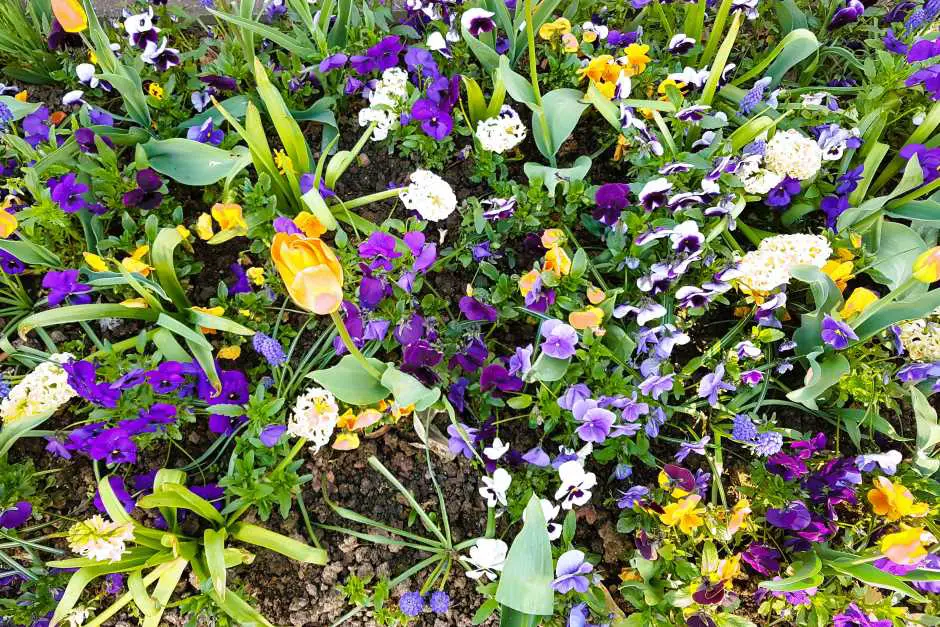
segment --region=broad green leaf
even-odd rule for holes
[[[43,104],[40,102],[23,102],[11,96],[0,96],[0,104],[5,105],[12,115],[12,121],[18,121],[37,110]]]
[[[177,308],[182,311],[188,309],[191,304],[176,274],[176,268],[173,257],[175,249],[182,241],[182,237],[176,229],[164,228],[158,233],[151,250],[151,260],[154,265],[156,277],[164,291]]]
[[[548,192],[550,197],[555,197],[556,188],[560,182],[565,189],[571,181],[582,181],[592,166],[591,158],[586,155],[580,155],[573,166],[568,168],[558,168],[528,161],[524,166],[524,171],[529,180],[530,184],[536,180],[541,180]]]
[[[177,126],[177,130],[183,130],[203,124],[207,119],[212,118],[214,127],[220,127],[225,120],[225,117],[216,105],[214,104],[201,113],[188,119]],[[241,94],[222,100],[219,106],[224,107],[229,114],[239,120],[244,119],[249,102],[248,96]]]
[[[54,268],[62,267],[62,263],[57,255],[41,245],[36,244],[26,239],[14,240],[4,239],[0,239],[0,249],[8,252],[27,265],[39,265]]]
[[[582,101],[583,92],[573,89],[556,89],[542,96],[542,111],[547,121],[550,137],[544,137],[534,117],[533,118],[532,131],[538,150],[548,159],[553,159],[562,145],[572,133],[577,125],[584,110],[589,106],[588,102]],[[534,112],[532,116],[537,116],[539,112]]]
[[[520,612],[506,605],[500,605],[500,627],[537,627],[541,624],[544,617]]]
[[[108,515],[114,522],[121,523],[134,523],[133,519],[127,513],[123,505],[117,497],[109,481],[110,476],[106,476],[101,478],[98,483],[98,491],[102,502]]]
[[[864,341],[892,325],[901,321],[921,318],[940,306],[940,289],[935,289],[907,300],[885,304],[876,302],[863,312],[858,321],[854,323],[854,330],[860,341]]]
[[[800,561],[794,563],[794,575],[775,581],[762,581],[758,586],[772,591],[783,592],[793,592],[817,586],[824,580],[820,574],[822,567],[822,562],[815,553],[803,553]]]
[[[389,390],[365,370],[353,356],[345,355],[337,365],[326,369],[315,371],[307,375],[332,393],[340,400],[346,403],[359,406],[371,405],[387,398],[390,394]],[[369,359],[369,362],[381,372],[387,366],[382,362],[376,359]]]
[[[237,147],[230,151],[221,149],[210,145],[183,138],[173,138],[165,140],[153,140],[141,145],[151,167],[157,171],[184,185],[199,187],[211,185],[240,171],[251,163],[251,154],[243,147]]]
[[[422,411],[434,404],[441,395],[440,388],[436,387],[429,389],[414,377],[397,369],[390,364],[384,371],[380,382],[382,386],[391,392],[399,406],[405,406],[414,405],[415,411]]]
[[[508,553],[499,581],[495,597],[501,604],[518,612],[538,616],[550,616],[553,612],[553,591],[551,584],[553,577],[552,551],[546,523],[538,497],[533,494],[530,498],[525,511],[525,521],[519,533],[513,541]]]
[[[240,541],[263,547],[304,563],[323,565],[327,563],[328,559],[326,552],[322,549],[315,548],[299,541],[256,525],[244,523],[237,523],[232,530],[232,537]]]
[[[159,627],[162,616],[173,593],[183,574],[183,573],[189,562],[185,558],[180,557],[169,563],[165,572],[161,574],[154,589],[152,596],[155,600],[157,605],[157,610],[151,615],[146,617],[142,624],[142,627]]]
[[[836,559],[834,560],[826,560],[825,565],[830,568],[842,574],[847,575],[864,583],[876,587],[891,590],[910,596],[914,600],[920,602],[926,602],[926,598],[897,576],[882,570],[870,563],[857,563],[847,560]]]
[[[112,304],[89,304],[59,307],[34,314],[20,321],[18,328],[20,333],[24,334],[33,329],[63,324],[72,324],[77,322],[98,320],[104,318],[112,318],[141,320],[149,322],[155,322],[159,314],[153,310],[128,307]]]
[[[159,490],[149,495],[142,497],[138,502],[139,506],[146,509],[157,507],[174,507],[180,509],[186,509],[209,521],[222,525],[226,521],[210,502],[197,495],[184,486],[178,484],[168,483],[161,486]]]
[[[705,85],[699,103],[705,105],[711,105],[720,79],[728,60],[739,29],[742,15],[740,11],[735,11],[731,24],[726,35],[719,48]],[[712,37],[718,34],[713,32]]]
[[[799,354],[807,355],[811,353],[823,350],[823,343],[821,339],[821,325],[825,314],[833,311],[842,306],[842,294],[830,277],[814,266],[797,266],[791,270],[791,276],[810,285],[815,308],[811,313],[801,315],[801,327],[795,332],[793,337],[799,347]]]
[[[461,24],[461,34],[471,51],[477,58],[487,71],[491,71],[500,65],[500,55],[491,47],[471,34],[463,24]]]
[[[504,83],[507,93],[516,101],[525,104],[533,110],[538,108],[533,87],[529,80],[511,69],[508,57],[502,56],[498,60],[499,70],[499,79]]]
[[[771,88],[776,87],[780,82],[787,71],[816,51],[820,45],[816,37],[811,31],[801,28],[790,32],[778,43],[776,47],[752,68],[747,72],[733,81],[733,85],[741,85],[749,81],[766,75],[772,77]]]
[[[927,246],[921,237],[910,227],[895,222],[885,221],[881,228],[881,234],[876,257],[868,267],[867,272],[878,282],[887,286],[891,289],[896,289],[911,276],[914,260],[923,252],[927,250]]]
[[[563,378],[567,370],[570,363],[570,359],[560,359],[549,356],[543,352],[538,357],[532,367],[526,375],[526,380],[548,382],[557,381]]]
[[[257,85],[257,91],[264,103],[268,114],[274,125],[287,154],[292,161],[295,173],[302,174],[311,171],[310,152],[300,127],[289,111],[279,90],[271,83],[266,70],[257,57],[254,61],[254,73]]]
[[[317,188],[313,187],[300,198],[310,211],[320,222],[325,228],[332,231],[337,229],[338,225],[336,220]]]
[[[838,382],[844,374],[848,373],[851,369],[850,364],[844,355],[836,353],[826,356],[821,360],[817,360],[819,353],[815,352],[805,356],[810,365],[810,378],[806,385],[787,394],[789,400],[800,403],[811,409],[818,409],[816,401],[823,393]]]
[[[218,11],[210,8],[208,12],[223,20],[232,23],[241,29],[245,29],[277,44],[302,59],[309,59],[314,57],[316,53],[312,46],[296,37],[292,37],[277,29],[260,23],[255,20]]]
[[[918,220],[929,224],[935,227],[940,226],[940,202],[933,199],[906,202],[899,206],[888,209],[885,214],[893,217],[911,220]]]

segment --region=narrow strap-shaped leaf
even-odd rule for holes
[[[152,616],[157,613],[157,606],[153,599],[148,593],[140,571],[135,571],[129,575],[127,580],[128,588],[135,604],[144,615],[146,621]]]
[[[165,228],[158,233],[151,250],[151,259],[154,265],[156,275],[159,282],[169,297],[179,310],[189,309],[191,304],[176,274],[176,268],[173,257],[175,249],[183,240],[177,229]]]
[[[145,508],[165,506],[187,509],[212,522],[223,525],[225,521],[221,514],[213,507],[211,503],[194,493],[186,487],[176,484],[165,484],[157,491],[140,499],[137,504]]]
[[[232,537],[240,541],[270,549],[291,558],[302,562],[323,565],[327,563],[328,557],[325,550],[312,547],[304,543],[256,525],[244,523],[237,523],[232,531]]]
[[[213,588],[218,595],[224,599],[226,591],[226,568],[224,551],[224,547],[226,536],[226,532],[223,528],[219,530],[209,529],[204,530],[204,549],[209,576],[211,577]]]
[[[177,558],[168,564],[166,571],[161,574],[154,589],[153,594],[156,604],[156,610],[152,615],[145,617],[141,627],[159,627],[161,618],[178,583],[182,576],[185,569],[188,564],[188,560],[181,558]]]

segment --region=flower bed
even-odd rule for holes
[[[198,15],[165,0],[133,0],[115,20],[96,13],[90,0],[37,0],[0,5],[0,315],[0,420],[0,620],[5,625],[568,625],[730,627],[766,625],[889,627],[937,624],[940,571],[937,392],[940,388],[940,74],[939,3],[771,0],[593,2],[453,0],[207,0]]]

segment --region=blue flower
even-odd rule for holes
[[[821,338],[826,344],[837,350],[845,349],[849,345],[849,341],[859,339],[852,328],[845,323],[834,319],[831,315],[826,314],[822,323]]]
[[[399,600],[399,608],[406,616],[415,617],[421,613],[425,606],[425,602],[420,592],[406,592]]]

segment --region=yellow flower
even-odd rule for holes
[[[536,269],[531,270],[520,278],[519,283],[520,292],[524,297],[531,291],[540,277],[540,274]]]
[[[895,533],[887,534],[881,538],[880,545],[881,552],[894,563],[905,565],[913,565],[919,562],[927,553],[925,546],[935,541],[934,537],[923,528],[902,526],[902,530]]]
[[[647,54],[650,45],[633,43],[628,46],[624,51],[627,58],[627,73],[632,76],[642,73],[651,59]]]
[[[99,272],[103,272],[107,270],[107,263],[99,255],[89,252],[83,252],[83,257],[87,265],[94,271]]]
[[[682,82],[678,82],[673,79],[669,79],[667,78],[660,82],[657,88],[657,92],[660,96],[660,100],[668,100],[668,87],[672,86],[681,93],[684,93],[684,89],[686,88],[686,83]]]
[[[745,525],[750,514],[751,510],[748,500],[742,499],[737,502],[734,507],[732,513],[728,526],[728,531],[733,535]]]
[[[133,252],[131,256],[122,259],[121,264],[128,272],[141,274],[143,276],[147,277],[152,269],[147,263],[142,261],[143,257],[149,252],[149,246],[145,245],[139,247]]]
[[[359,447],[360,443],[358,434],[350,432],[342,432],[336,436],[332,448],[336,450],[353,450]]]
[[[566,239],[563,229],[553,228],[544,231],[541,237],[541,242],[544,248],[549,249],[559,246],[565,243]]]
[[[133,298],[124,300],[120,304],[125,307],[141,309],[147,309],[149,306],[147,302],[144,298]]]
[[[573,53],[578,51],[580,46],[577,38],[573,34],[569,33],[562,34],[561,40],[563,48],[565,52]]]
[[[593,305],[598,305],[606,299],[606,295],[604,291],[600,289],[593,286],[591,286],[587,289],[586,294],[589,302]]]
[[[364,429],[380,421],[382,417],[382,413],[376,409],[368,408],[359,413],[352,428],[357,430]]]
[[[659,486],[665,490],[670,491],[671,496],[678,499],[691,493],[685,490],[673,483],[673,481],[665,471],[661,471],[658,476],[658,480]]]
[[[571,261],[566,252],[561,247],[557,246],[547,251],[545,257],[545,270],[553,273],[559,276],[564,276],[569,274],[571,270]]]
[[[70,33],[78,33],[86,30],[88,25],[87,16],[79,0],[51,0],[51,8],[56,19],[64,31]]]
[[[835,248],[834,252],[837,258],[842,261],[850,261],[854,259],[855,255],[850,249],[844,248]]]
[[[843,320],[847,320],[863,312],[865,309],[878,300],[878,295],[874,292],[866,288],[859,287],[854,289],[842,308],[839,313]]]
[[[305,211],[301,211],[293,220],[296,226],[308,237],[318,237],[326,232],[327,230],[318,218],[309,212]]]
[[[190,310],[214,316],[222,316],[224,313],[224,307],[219,306],[208,308],[193,306]],[[209,335],[217,333],[215,329],[204,327],[200,327],[200,331],[204,334]]]
[[[576,329],[581,330],[591,328],[596,328],[600,326],[604,317],[604,312],[599,308],[591,306],[583,310],[569,313],[569,324]]]
[[[284,175],[294,172],[293,163],[289,156],[282,150],[276,150],[274,154],[275,165],[283,176]]]
[[[940,246],[936,246],[921,254],[917,257],[913,265],[913,272],[912,276],[917,280],[928,284],[940,280]]]
[[[164,90],[161,85],[155,82],[151,82],[148,87],[148,92],[150,95],[158,100],[162,100],[164,96]]]
[[[180,236],[185,240],[189,238],[191,234],[190,230],[183,225],[177,225],[176,229]]]
[[[821,268],[822,272],[828,275],[836,284],[840,291],[844,291],[848,281],[854,277],[853,271],[854,265],[852,261],[844,261],[830,260]]]
[[[341,429],[352,430],[354,427],[356,420],[356,416],[351,409],[347,409],[343,414],[338,417],[336,427]]]
[[[692,494],[677,502],[669,505],[664,508],[664,513],[659,516],[661,521],[668,526],[679,526],[680,530],[687,534],[691,534],[694,530],[703,524],[703,520],[701,515],[706,510],[698,507],[701,497],[696,494]]]
[[[928,512],[929,506],[925,503],[916,503],[912,493],[900,482],[892,482],[883,476],[879,476],[874,479],[874,489],[870,490],[867,495],[875,513],[884,516],[891,521],[896,521],[905,516],[922,517]]]
[[[618,75],[619,73],[620,65],[615,63],[612,55],[601,55],[590,60],[586,67],[579,69],[578,73],[582,78],[586,77],[596,83],[605,79],[609,72],[609,66],[613,64],[618,68]]]
[[[201,213],[198,218],[195,227],[196,232],[199,238],[205,241],[210,239],[213,237],[214,233],[212,218],[208,213]]]
[[[266,281],[264,269],[260,267],[250,267],[246,272],[247,275],[252,284],[258,286],[263,286]]]
[[[331,248],[317,238],[306,238],[297,234],[277,233],[271,245],[271,253],[276,267],[292,299],[303,308],[321,315],[331,313],[339,309],[343,296],[343,268]]]
[[[98,64],[98,58],[94,50],[89,50],[88,56],[89,62],[90,63],[96,65]]]
[[[247,229],[247,224],[243,215],[242,207],[235,203],[215,203],[211,209],[211,215],[218,223],[222,230],[239,229],[237,228]]]
[[[542,25],[538,32],[540,38],[547,41],[552,39],[555,35],[562,35],[571,32],[571,23],[567,18],[561,17],[552,22],[547,22]]]
[[[217,355],[218,359],[231,360],[235,360],[239,358],[241,354],[241,347],[236,345],[232,346],[227,346],[223,347],[218,350]]]
[[[26,102],[28,98],[28,92],[25,90],[23,90],[19,92],[13,97],[17,100],[22,102]]]
[[[0,238],[4,239],[10,236],[16,229],[18,225],[18,221],[15,214],[9,212],[4,208],[0,208]]]

